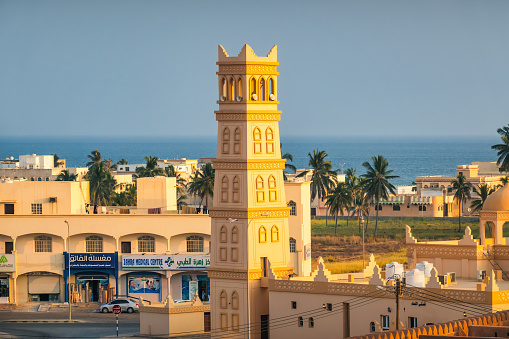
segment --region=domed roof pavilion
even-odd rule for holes
[[[480,227],[481,245],[485,245],[485,226],[487,222],[492,222],[494,225],[493,235],[494,233],[494,245],[505,245],[503,237],[503,226],[505,222],[509,221],[509,185],[506,185],[499,189],[488,197],[484,203],[482,211],[480,213]]]

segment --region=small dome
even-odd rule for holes
[[[495,192],[488,196],[483,206],[483,211],[509,211],[509,184],[499,189]]]

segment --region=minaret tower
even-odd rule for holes
[[[222,46],[218,46],[218,98],[219,110],[215,112],[218,123],[217,154],[213,164],[215,170],[214,207],[210,209],[211,223],[211,263],[208,272],[211,283],[211,317],[212,336],[238,333],[239,338],[246,338],[249,318],[250,338],[259,338],[267,329],[269,309],[267,279],[269,274],[268,261],[275,275],[286,276],[294,271],[289,265],[289,236],[288,223],[289,209],[286,205],[283,174],[285,160],[281,159],[281,154],[278,122],[282,111],[277,111],[277,46],[273,47],[266,57],[258,57],[249,45],[244,45],[239,55],[230,57]]]

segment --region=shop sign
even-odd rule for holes
[[[165,270],[174,270],[197,269],[204,269],[210,266],[210,255],[122,255],[122,269],[142,269]]]
[[[115,257],[115,253],[70,253],[70,264],[71,268],[116,268]],[[65,254],[65,265],[68,269],[69,263],[68,254]]]
[[[0,272],[14,272],[15,270],[15,255],[13,254],[1,254],[0,257]]]

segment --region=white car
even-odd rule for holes
[[[128,299],[122,299],[124,298],[120,299],[115,299],[107,303],[100,305],[99,310],[100,312],[105,313],[112,312],[112,309],[114,305],[120,305],[121,307],[121,311],[123,312],[132,313],[139,310],[139,304]]]

